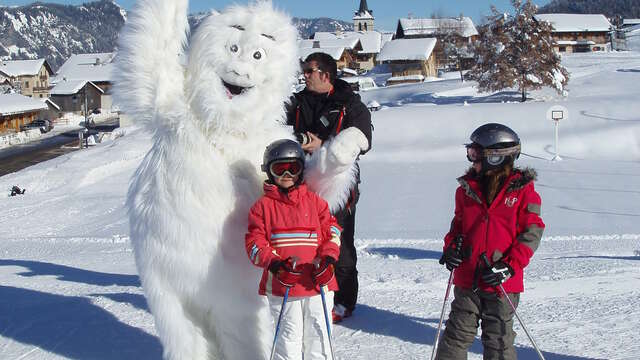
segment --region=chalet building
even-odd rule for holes
[[[60,108],[62,112],[70,112],[81,115],[85,115],[85,107],[89,113],[94,110],[103,108],[101,101],[104,91],[98,86],[92,82],[84,80],[66,80],[57,83],[51,92],[51,100]]]
[[[370,70],[376,65],[376,58],[382,48],[383,42],[383,34],[376,31],[358,31],[354,32],[339,32],[335,33],[325,32],[315,32],[313,40],[325,41],[328,40],[351,39],[356,39],[360,41],[361,50],[353,51],[351,55],[353,62],[347,67],[358,70]]]
[[[14,93],[12,94],[0,94],[0,133],[12,132],[16,132],[20,131],[20,126],[31,122],[39,118],[40,111],[48,110],[48,106],[43,101]]]
[[[338,69],[357,67],[357,54],[363,49],[359,38],[355,37],[351,37],[349,38],[339,38],[318,40],[314,39],[304,40],[299,40],[298,43],[299,56],[302,61],[310,54],[316,52],[321,52],[329,54],[336,60]]]
[[[0,79],[4,78],[6,87],[6,79],[16,91],[27,97],[41,98],[45,98],[49,97],[49,92],[52,87],[50,84],[50,78],[53,72],[48,62],[44,59],[38,59],[36,60],[12,60],[0,61]]]
[[[111,89],[113,85],[114,63],[115,53],[97,53],[93,54],[74,54],[62,65],[54,77],[52,81],[56,84],[66,81],[71,82],[86,81],[101,89],[99,104],[97,108],[101,108],[108,111],[112,108],[112,102]],[[68,108],[68,103],[63,104],[58,101],[53,100],[64,109]],[[89,106],[91,110],[97,106]]]
[[[403,18],[399,19],[395,36],[396,39],[435,38],[438,40],[434,50],[436,62],[439,67],[446,67],[449,61],[445,56],[444,47],[447,43],[451,43],[458,48],[463,48],[469,45],[478,38],[478,32],[471,18],[462,16],[458,18]],[[473,57],[470,51],[463,54],[462,65],[464,70],[473,65]]]
[[[379,63],[389,64],[393,76],[387,80],[386,85],[390,85],[402,83],[422,82],[428,77],[437,77],[437,67],[434,53],[434,49],[438,40],[434,38],[413,38],[411,39],[396,39],[386,43],[378,56]]]
[[[624,29],[629,29],[636,26],[640,25],[640,19],[623,19],[621,28],[622,27]]]
[[[610,50],[611,32],[613,27],[607,18],[601,14],[538,14],[533,17],[537,21],[545,21],[550,23],[553,28],[552,36],[555,42],[554,48],[555,52],[564,53],[606,51]]]
[[[373,11],[368,8],[366,0],[361,0],[360,3],[359,10],[355,12],[355,15],[353,16],[354,26],[355,31],[374,31],[374,22]]]

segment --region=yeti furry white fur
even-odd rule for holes
[[[258,359],[267,357],[273,335],[273,323],[265,298],[256,294],[261,271],[249,263],[244,247],[249,208],[261,195],[264,175],[260,170],[264,148],[274,140],[293,137],[291,128],[283,125],[285,101],[290,97],[298,66],[296,31],[288,17],[274,9],[269,1],[259,1],[246,6],[232,6],[220,14],[210,16],[202,22],[188,45],[187,0],[141,0],[136,4],[120,36],[115,97],[124,112],[152,133],[153,144],[131,181],[128,197],[131,237],[137,266],[149,306],[167,359]],[[308,173],[314,175],[311,186],[328,200],[333,210],[343,204],[354,181],[354,161],[363,146],[362,133],[356,130],[355,136],[348,132],[325,144],[309,162]],[[242,94],[231,97],[222,81],[246,88]]]

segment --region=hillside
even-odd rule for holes
[[[55,71],[73,54],[84,53],[110,52],[115,50],[119,31],[126,19],[126,10],[111,0],[101,0],[77,6],[73,6],[45,3],[34,3],[26,6],[14,7],[4,7],[0,4],[0,60],[46,58]],[[308,38],[317,31],[334,31],[338,29],[345,31],[352,29],[352,23],[326,18],[293,18],[293,23],[299,30],[301,38]],[[189,23],[193,29],[210,13],[197,13],[189,16]]]
[[[568,13],[591,14],[603,14],[610,18],[616,17],[629,18],[640,18],[640,0],[609,0],[605,1],[599,0],[553,0],[548,4],[539,8],[538,13]]]

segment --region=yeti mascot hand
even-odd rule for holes
[[[260,170],[265,146],[276,139],[293,138],[291,128],[283,125],[284,103],[288,100],[299,67],[296,42],[297,33],[288,17],[274,10],[268,1],[255,2],[246,7],[234,6],[219,14],[210,16],[201,23],[188,44],[187,0],[140,0],[132,12],[120,37],[115,97],[122,110],[152,133],[153,145],[132,179],[128,196],[130,231],[137,266],[149,306],[167,359],[235,359],[242,360],[267,358],[273,336],[274,327],[265,298],[257,295],[261,270],[250,264],[244,248],[249,209],[261,194],[264,177]],[[335,157],[330,142],[324,145],[323,158],[310,161],[320,184],[333,209],[342,205],[354,180],[351,156]],[[327,170],[326,164],[341,163],[342,169]]]

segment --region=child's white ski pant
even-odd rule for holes
[[[280,326],[274,359],[281,360],[301,360],[304,352],[304,360],[332,360],[321,295],[307,297],[289,297],[285,306]],[[283,297],[269,296],[268,299],[272,316],[274,329],[281,309]],[[325,294],[330,326],[332,325],[331,316],[331,311],[333,307],[333,292],[327,290]]]

